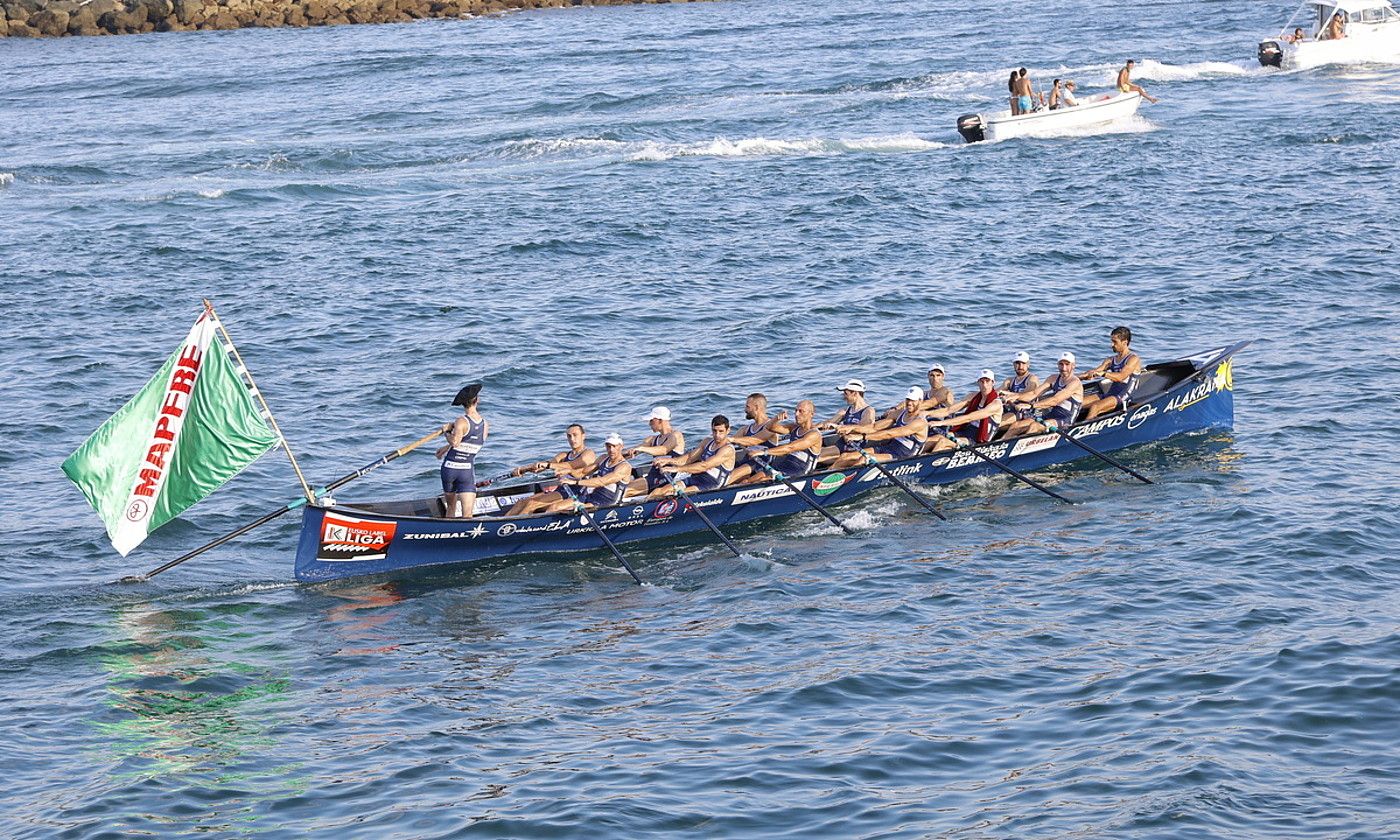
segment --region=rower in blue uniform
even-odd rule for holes
[[[645,454],[657,457],[681,455],[686,451],[684,434],[671,426],[671,413],[666,406],[655,406],[647,419],[653,433],[641,444],[624,451],[625,457],[631,458],[638,454]],[[665,477],[654,463],[644,477],[634,479],[628,489],[628,496],[643,495],[659,487],[669,483],[669,479]]]
[[[991,441],[999,426],[1001,418],[1005,412],[1002,397],[997,391],[995,373],[989,369],[982,369],[977,382],[977,390],[948,410],[935,411],[928,421],[931,435],[928,448],[929,453],[955,447],[959,445],[980,445]],[[952,438],[935,433],[935,427],[950,427]]]
[[[677,476],[686,475],[691,477],[680,487],[686,493],[706,491],[724,487],[733,468],[736,455],[735,448],[729,439],[730,421],[723,415],[716,415],[711,422],[712,435],[686,455],[674,457],[666,456],[653,460],[653,465]],[[676,485],[669,483],[653,492],[653,496],[668,496],[677,492]]]
[[[597,457],[593,450],[586,445],[586,431],[582,425],[575,423],[566,428],[566,439],[570,449],[557,453],[552,459],[514,468],[511,475],[520,476],[533,472],[552,470],[560,478],[569,477],[578,478],[584,476],[592,469]],[[540,492],[515,503],[506,514],[511,516],[535,513],[551,506],[565,496],[558,488],[558,482],[549,482],[540,484]]]
[[[771,419],[768,414],[767,398],[764,394],[756,392],[749,395],[745,403],[745,416],[748,422],[737,429],[730,439],[736,448],[736,460],[734,469],[730,476],[730,484],[744,483],[752,473],[762,474],[761,468],[751,461],[749,448],[766,444],[775,438],[769,429]]]
[[[945,370],[941,363],[935,363],[930,368],[927,375],[929,384],[925,390],[923,408],[926,412],[951,407],[955,400],[952,390],[945,383]]]
[[[1079,376],[1083,381],[1102,377],[1109,385],[1101,397],[1085,399],[1083,407],[1083,419],[1087,420],[1120,409],[1126,409],[1128,402],[1136,387],[1142,370],[1140,359],[1130,348],[1132,337],[1129,327],[1120,326],[1112,330],[1110,338],[1114,355],[1106,359],[1093,369]]]
[[[785,423],[787,416],[785,411],[779,413],[770,423],[771,441],[782,441],[774,445],[754,447],[749,452],[760,462],[767,460],[772,468],[785,476],[794,477],[806,475],[815,469],[822,449],[822,434],[814,423],[815,406],[811,400],[803,399],[796,404],[794,423]],[[765,472],[757,472],[748,479],[751,483],[768,478]],[[739,480],[731,476],[731,485]]]
[[[909,389],[902,404],[874,423],[855,425],[838,425],[836,431],[845,439],[856,440],[858,449],[842,453],[831,465],[831,469],[842,469],[864,464],[868,455],[881,462],[911,458],[921,453],[928,435],[928,423],[923,412],[924,389],[914,386]],[[872,448],[865,447],[869,443],[879,444]]]
[[[1005,412],[1000,420],[1003,436],[1011,424],[1018,420],[1030,417],[1032,412],[1028,405],[1017,405],[1012,402],[1014,395],[1034,390],[1040,384],[1037,376],[1030,372],[1030,356],[1026,351],[1019,351],[1013,358],[1013,375],[1004,380],[999,390],[1003,396]]]
[[[1047,431],[1046,422],[1053,422],[1062,427],[1071,425],[1076,421],[1083,399],[1082,381],[1074,373],[1076,359],[1072,352],[1066,351],[1060,355],[1057,364],[1059,372],[1055,377],[1048,378],[1032,391],[1015,395],[1016,403],[1028,405],[1033,411],[1033,417],[1015,421],[1003,437],[1010,438],[1026,434],[1037,434]]]
[[[481,383],[473,383],[461,389],[452,403],[463,408],[463,416],[456,418],[444,434],[448,443],[437,450],[436,456],[443,459],[440,471],[443,493],[445,518],[471,518],[474,512],[476,492],[474,460],[489,435],[489,424],[479,412],[478,406]]]
[[[844,385],[838,387],[847,406],[830,420],[819,425],[820,430],[835,430],[838,425],[859,426],[873,424],[876,419],[876,410],[865,401],[865,387],[862,381],[857,379],[851,379]],[[835,446],[828,446],[821,451],[821,462],[831,462],[843,454],[856,452],[861,448],[858,439],[838,438]]]
[[[579,502],[591,508],[616,506],[622,502],[632,476],[632,468],[623,454],[623,439],[616,433],[612,433],[605,439],[605,456],[596,461],[582,478],[572,476],[561,479],[561,483],[571,486]],[[573,509],[575,502],[565,494],[547,508],[545,512],[565,512]]]

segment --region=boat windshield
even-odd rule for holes
[[[1318,2],[1305,2],[1286,23],[1282,31],[1285,35],[1290,34],[1295,27],[1302,27],[1310,38],[1317,38],[1327,26],[1333,15],[1339,12],[1348,23],[1378,24],[1400,20],[1400,16],[1385,0],[1322,0]]]

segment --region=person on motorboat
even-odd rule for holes
[[[839,425],[855,426],[873,424],[876,419],[876,410],[864,399],[865,387],[860,379],[852,379],[838,388],[847,404],[845,408],[831,419],[818,427],[824,430],[833,430]],[[831,461],[845,453],[854,452],[860,448],[858,442],[839,437],[836,445],[823,448],[821,459],[823,463]]]
[[[1102,377],[1111,384],[1102,397],[1086,399],[1083,406],[1083,419],[1087,420],[1120,408],[1126,408],[1128,400],[1135,389],[1142,370],[1140,359],[1130,348],[1132,337],[1129,327],[1120,326],[1112,330],[1110,340],[1114,355],[1107,358],[1092,370],[1080,375],[1083,381]]]
[[[592,508],[613,506],[621,503],[628,488],[632,475],[632,467],[624,456],[623,441],[620,435],[614,432],[605,439],[605,456],[594,463],[583,477],[565,477],[561,482],[570,486],[579,502]],[[573,509],[575,502],[562,493],[561,498],[543,511],[548,513],[565,512]]]
[[[1021,67],[1018,72],[1013,91],[1016,96],[1017,109],[1013,115],[1031,113],[1034,107],[1032,85],[1027,68]]]
[[[772,468],[787,477],[803,476],[813,471],[818,463],[822,448],[822,435],[814,422],[815,406],[811,400],[803,399],[796,404],[793,423],[787,423],[787,411],[780,412],[768,426],[771,441],[783,441],[774,445],[757,446],[750,450],[751,457],[761,462],[767,461]],[[747,480],[756,481],[767,479],[766,474],[756,473]],[[739,483],[738,471],[731,475],[731,484]]]
[[[1055,110],[1061,107],[1062,91],[1060,79],[1056,78],[1053,82],[1047,98],[1047,107],[1051,110]]]
[[[723,415],[716,415],[711,422],[712,436],[706,439],[692,451],[682,456],[665,456],[653,460],[653,469],[660,468],[676,475],[690,475],[689,480],[680,486],[680,490],[686,493],[706,491],[724,487],[727,483],[735,462],[736,455],[735,448],[729,437],[730,421]],[[678,491],[671,477],[667,477],[667,483],[653,490],[652,497],[672,496]]]
[[[760,468],[752,462],[749,453],[749,448],[767,443],[772,437],[768,427],[772,421],[768,414],[767,398],[764,394],[756,392],[749,395],[745,403],[745,416],[748,422],[736,430],[730,439],[736,447],[736,459],[734,469],[730,476],[730,484],[740,483],[756,472],[761,472]]]
[[[873,423],[838,425],[835,429],[843,439],[856,441],[856,448],[842,453],[830,466],[835,470],[861,465],[870,456],[881,462],[914,457],[921,453],[928,435],[927,422],[922,409],[924,389],[914,385],[908,391],[905,399],[899,407]],[[880,444],[868,449],[870,443]]]
[[[945,371],[941,363],[934,363],[927,372],[929,387],[924,390],[924,400],[922,408],[925,412],[950,407],[954,401],[953,391],[945,385]]]
[[[1292,44],[1297,44],[1306,40],[1306,36],[1302,27],[1296,27],[1292,35],[1284,36],[1284,40]]]
[[[1037,376],[1030,372],[1030,356],[1026,351],[1019,351],[1013,358],[1013,375],[1004,379],[999,391],[1005,395],[1021,394],[1036,389],[1040,384]],[[1017,407],[1007,400],[1004,406],[1006,410],[1000,421],[1004,428],[1015,421],[1031,416],[1029,408],[1024,406]]]
[[[481,383],[473,383],[462,388],[454,398],[453,405],[462,407],[464,413],[452,422],[444,433],[448,443],[436,450],[436,457],[443,459],[440,472],[446,518],[472,518],[476,497],[476,481],[473,461],[489,435],[489,424],[478,411],[479,395],[482,387]]]
[[[1027,434],[1038,434],[1048,430],[1043,422],[1054,422],[1062,426],[1068,426],[1076,422],[1083,399],[1083,382],[1074,372],[1076,358],[1072,352],[1066,351],[1060,355],[1057,362],[1058,374],[1052,378],[1048,378],[1031,391],[1013,396],[1015,402],[1028,404],[1035,413],[1042,413],[1043,421],[1035,416],[1015,421],[1002,437],[1007,439]]]
[[[553,470],[559,478],[571,477],[576,478],[587,474],[592,468],[597,459],[595,452],[586,446],[586,431],[581,424],[573,423],[566,430],[566,439],[570,448],[557,454],[551,459],[515,468],[511,475],[519,476],[532,472]],[[505,515],[521,515],[540,511],[565,497],[556,484],[543,486],[541,492],[516,502]]]
[[[1140,86],[1131,81],[1131,72],[1135,65],[1134,59],[1128,59],[1123,67],[1119,70],[1117,78],[1117,88],[1120,93],[1136,92],[1148,101],[1155,104],[1159,100],[1149,94]]]
[[[928,421],[931,433],[934,427],[951,427],[951,431],[957,440],[941,435],[931,434],[926,451],[933,452],[954,448],[960,441],[974,445],[986,443],[993,439],[1005,410],[1001,394],[996,390],[996,374],[988,368],[980,372],[976,391],[939,416],[931,417]]]
[[[1060,97],[1061,107],[1075,107],[1079,104],[1075,95],[1076,83],[1072,80],[1067,80],[1062,88]]]
[[[1339,40],[1346,37],[1345,26],[1345,18],[1341,12],[1338,12],[1333,15],[1319,40]]]
[[[1008,87],[1010,104],[1010,111],[1013,116],[1019,115],[1020,112],[1017,91],[1018,72],[1012,69],[1008,83]]]
[[[671,426],[671,413],[666,406],[655,406],[647,419],[653,434],[645,439],[643,443],[625,451],[625,457],[630,458],[638,454],[646,454],[656,457],[680,455],[685,452],[685,439],[683,433]],[[647,493],[668,482],[654,464],[645,476],[634,480],[628,490],[628,495],[638,495]]]

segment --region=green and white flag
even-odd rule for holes
[[[80,488],[104,522],[113,546],[125,556],[152,532],[218,488],[280,441],[255,405],[246,383],[216,336],[217,320],[208,310],[198,320],[183,343],[144,388],[90,436],[62,465],[63,472]]]

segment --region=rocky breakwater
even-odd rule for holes
[[[68,35],[98,35],[259,27],[296,27],[366,23],[405,22],[418,19],[464,17],[511,10],[589,5],[624,5],[638,3],[694,2],[698,0],[0,0],[0,36],[21,37],[54,37]]]

